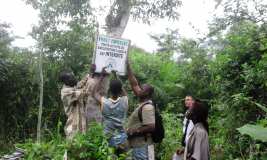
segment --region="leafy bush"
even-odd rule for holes
[[[17,147],[24,149],[26,153],[25,158],[27,160],[49,159],[58,160],[62,160],[66,150],[67,152],[68,159],[73,160],[103,160],[124,159],[125,155],[115,158],[114,149],[109,147],[106,137],[104,135],[102,126],[98,124],[92,124],[86,134],[77,134],[72,141],[68,141],[58,133],[52,137],[48,140],[39,144],[34,142],[31,140],[25,143],[21,144],[17,144]]]
[[[165,111],[162,115],[165,129],[165,138],[164,138],[162,143],[157,146],[156,147],[156,157],[162,160],[169,160],[173,157],[172,156],[181,145],[182,129],[182,122],[178,116],[177,115],[177,114]],[[175,106],[171,104],[170,104],[169,103],[168,108],[171,108]]]

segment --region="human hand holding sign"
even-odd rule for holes
[[[112,70],[111,72],[115,79],[118,79],[117,72],[118,71]]]
[[[103,67],[101,72],[101,76],[104,76],[108,75],[108,72],[106,71],[107,67]]]
[[[90,71],[88,71],[92,74],[94,74],[96,70],[96,65],[95,64],[91,64]]]
[[[128,53],[128,49],[130,45],[130,41],[125,39],[120,39],[103,35],[98,35],[97,39],[96,40],[96,47],[95,49],[93,63],[95,63],[97,67],[96,68],[96,72],[100,73],[103,66],[107,67],[106,70],[109,74],[112,70],[116,70],[118,75],[125,75],[125,61],[127,57]]]

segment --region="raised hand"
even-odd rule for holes
[[[103,67],[101,73],[102,76],[108,75],[108,72],[106,70],[107,67]]]
[[[95,73],[96,67],[96,65],[95,64],[91,64],[90,71],[90,73],[93,73],[91,74]]]
[[[117,71],[113,70],[111,72],[116,79],[117,77]]]

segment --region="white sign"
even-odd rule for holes
[[[106,67],[106,71],[109,72],[113,70],[118,71],[116,72],[120,75],[125,75],[126,71],[126,61],[128,53],[128,49],[130,45],[130,41],[129,40],[114,38],[102,35],[98,35],[96,41],[95,56],[94,54],[93,62],[96,66],[96,72],[99,73],[102,71],[103,67]]]

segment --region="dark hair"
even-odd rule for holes
[[[111,80],[109,89],[111,93],[111,94],[116,96],[120,94],[121,94],[122,90],[122,84],[120,80]]]
[[[196,99],[194,95],[192,94],[186,94],[185,98],[186,97],[191,97],[194,101]]]
[[[77,84],[77,81],[74,75],[71,71],[67,70],[63,70],[65,71],[60,72],[59,79],[59,81],[63,82],[65,85],[73,87]]]
[[[148,86],[148,90],[147,93],[148,91],[148,96],[151,97],[153,96],[154,92],[154,87],[149,84],[145,84]]]
[[[153,97],[154,91],[154,87],[152,85],[148,84],[144,84],[141,86],[142,90],[142,96],[141,94],[140,98],[145,99],[147,98],[150,99]]]
[[[209,131],[209,125],[207,119],[208,121],[208,110],[207,106],[204,105],[201,101],[197,100],[194,104],[194,106],[192,110],[192,121],[195,122],[193,121],[197,122],[201,122],[208,133]]]
[[[185,98],[186,97],[190,97],[196,102],[202,103],[200,99],[196,96],[192,94],[186,94]]]

